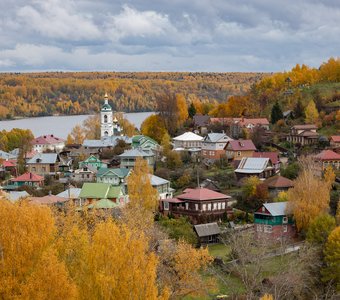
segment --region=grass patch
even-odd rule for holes
[[[318,132],[321,136],[322,135],[329,137],[329,136],[338,134],[338,130],[335,125],[331,126],[326,126],[318,130]]]
[[[210,245],[208,246],[209,254],[214,257],[225,258],[229,255],[231,250],[230,247],[224,244],[213,244],[215,245]]]

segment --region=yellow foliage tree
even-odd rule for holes
[[[29,299],[42,300],[49,299],[53,300],[66,299],[64,300],[78,299],[77,288],[75,284],[70,279],[64,263],[59,261],[58,260],[55,249],[49,248],[43,253],[41,258],[35,267],[33,272],[29,275],[23,287],[23,299]]]
[[[333,170],[332,166],[328,165],[324,173],[324,179],[325,181],[329,186],[330,189],[331,187],[335,181],[336,176],[334,171]]]
[[[162,119],[159,115],[152,115],[145,119],[141,126],[141,130],[142,134],[150,137],[157,141],[159,143],[161,143],[163,136],[168,133],[165,127],[164,121]]]
[[[140,232],[150,229],[153,225],[154,214],[156,210],[158,203],[159,198],[158,193],[156,189],[152,187],[150,180],[150,171],[148,166],[146,160],[139,158],[136,162],[135,166],[131,174],[127,180],[127,184],[129,199],[129,203],[124,207],[123,211],[124,219],[128,226],[132,228],[139,228]]]
[[[315,104],[313,100],[311,100],[307,106],[305,110],[305,119],[306,123],[312,124],[316,124],[316,123],[318,120],[319,114]]]
[[[340,226],[337,226],[330,234],[324,248],[324,258],[326,265],[322,272],[324,282],[325,281],[330,281],[334,283],[338,292],[340,291],[340,234]]]
[[[273,296],[270,294],[265,294],[259,299],[262,300],[274,300]]]
[[[185,97],[181,94],[177,94],[176,96],[176,100],[177,118],[177,126],[180,127],[181,127],[188,118],[188,109]]]
[[[77,144],[82,144],[85,138],[86,137],[84,127],[83,129],[80,125],[76,125],[72,130],[70,134],[70,138],[67,139],[71,140],[71,138],[73,142]]]
[[[147,240],[143,235],[139,238],[124,225],[119,226],[110,220],[97,225],[93,237],[88,261],[91,272],[91,276],[90,281],[92,286],[87,299],[158,299],[158,292],[156,282],[156,275],[157,259],[154,254],[148,252],[148,244]]]
[[[280,191],[275,200],[277,202],[284,202],[288,201],[288,193],[284,191]]]
[[[330,192],[328,183],[314,176],[313,170],[308,168],[304,168],[300,173],[300,174],[294,183],[294,187],[288,191],[288,196],[289,206],[291,207],[296,223],[297,228],[299,231],[303,230],[307,230],[310,223],[312,221],[319,215],[327,211],[329,205],[330,197]]]
[[[53,218],[51,212],[47,207],[33,206],[26,203],[17,204],[13,204],[6,200],[1,199],[0,202],[0,299],[12,299],[19,296],[24,285],[29,276],[38,264],[42,254],[52,241],[54,236],[55,230]]]

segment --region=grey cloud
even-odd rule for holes
[[[340,4],[334,0],[319,1],[311,0],[292,1],[252,0],[247,1],[231,0],[191,0],[158,1],[138,0],[117,1],[107,0],[94,1],[88,0],[14,0],[10,1],[0,0],[0,71],[37,70],[140,70],[237,71],[274,71],[288,69],[296,63],[307,63],[313,66],[317,66],[331,56],[337,56],[340,52]]]

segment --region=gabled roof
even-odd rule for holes
[[[114,174],[120,178],[125,178],[129,174],[131,170],[126,168],[100,168],[97,173],[97,177],[100,177],[111,174]]]
[[[181,135],[173,138],[173,140],[178,141],[202,141],[203,139],[204,138],[192,132],[186,132]]]
[[[79,198],[79,193],[80,195],[81,189],[79,188],[70,188],[66,190],[56,195],[56,196],[65,198],[69,198],[74,199]]]
[[[201,127],[202,126],[207,126],[210,120],[210,116],[206,115],[196,115],[193,117],[195,126]]]
[[[331,150],[323,150],[322,152],[315,156],[316,159],[321,160],[340,160],[340,154],[337,153]]]
[[[227,195],[217,192],[204,188],[189,189],[189,188],[184,190],[184,193],[176,197],[181,200],[195,200],[199,201],[212,200],[225,199],[229,199],[232,197]]]
[[[257,125],[269,125],[269,122],[267,118],[251,118],[253,119],[247,118],[242,118],[238,121],[235,122],[238,122],[240,126]]]
[[[221,233],[221,231],[219,227],[216,222],[212,223],[202,224],[194,225],[194,227],[196,232],[199,237],[203,237],[212,235],[216,235]]]
[[[143,144],[148,142],[153,144],[155,145],[159,145],[158,142],[151,138],[147,136],[143,135],[137,135],[132,137],[132,144],[133,146],[137,144],[138,145],[142,146]]]
[[[108,192],[107,198],[118,198],[122,195],[124,194],[123,189],[123,187],[121,186],[110,186],[110,188]]]
[[[289,179],[285,177],[281,176],[276,176],[268,178],[264,182],[264,184],[270,188],[289,188],[294,186],[294,182]]]
[[[331,135],[330,140],[336,143],[340,143],[340,135],[336,135],[338,136],[332,136]]]
[[[32,142],[33,145],[50,145],[57,144],[65,142],[65,140],[54,136],[53,134],[49,135],[46,135],[40,136],[34,139]]]
[[[271,160],[272,164],[275,164],[280,163],[278,152],[254,152],[253,155],[253,157],[261,158],[261,157],[265,158],[269,158]]]
[[[83,161],[79,162],[82,163],[97,162],[101,162],[101,160],[94,155],[90,155],[88,158]]]
[[[269,159],[270,158],[261,158],[245,157],[244,159],[243,157],[238,167],[239,168],[235,170],[235,173],[239,173],[252,174],[261,173],[268,167]]]
[[[14,202],[21,199],[26,198],[30,196],[26,191],[11,191],[7,193],[4,193],[5,198],[12,202]]]
[[[90,209],[94,208],[97,209],[111,209],[119,206],[120,205],[108,199],[101,199],[96,201],[94,201],[96,202],[87,206]]]
[[[252,140],[233,140],[228,142],[228,145],[230,145],[232,150],[235,151],[255,151],[256,149],[255,145],[253,144]]]
[[[6,160],[6,159],[11,160],[18,158],[14,155],[10,153],[0,150],[0,158]]]
[[[127,158],[144,157],[149,157],[154,156],[154,154],[137,148],[134,149],[126,150],[125,149],[124,153],[120,154],[119,157],[123,158]]]
[[[26,163],[29,164],[34,164],[38,163],[45,164],[53,164],[57,162],[57,159],[58,157],[56,153],[39,153],[35,155]]]
[[[204,139],[205,142],[210,142],[214,143],[221,142],[227,142],[234,139],[231,139],[230,137],[223,133],[208,133],[206,137]]]
[[[111,185],[107,183],[84,183],[82,187],[81,191],[79,195],[80,198],[86,198],[103,199],[107,198],[108,193]]]
[[[40,182],[44,180],[44,177],[30,172],[27,172],[13,179],[10,180],[13,182]]]
[[[1,165],[4,167],[8,167],[7,168],[11,167],[15,167],[16,165],[16,161],[14,160],[5,160],[1,163],[0,164]]]
[[[169,181],[163,178],[150,174],[149,173],[150,181],[152,186],[156,186],[166,184],[170,183],[169,182]]]
[[[263,205],[269,213],[273,216],[283,216],[287,214],[286,211],[288,202],[277,202],[273,203],[267,203],[263,204]]]
[[[313,130],[315,129],[316,131],[317,127],[317,126],[313,124],[305,124],[303,125],[295,125],[291,127],[292,129],[301,130]]]
[[[90,140],[88,139],[84,140],[83,144],[81,144],[85,147],[90,148],[98,148],[115,147],[118,142],[118,140],[122,140],[126,143],[131,145],[132,139],[126,136],[111,136],[109,137],[104,138],[106,139],[96,140]]]

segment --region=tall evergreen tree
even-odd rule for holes
[[[189,117],[192,119],[196,114],[196,109],[193,103],[191,103],[188,110]]]
[[[276,122],[282,119],[283,119],[283,114],[280,106],[278,102],[276,100],[276,102],[272,108],[271,115],[271,122],[272,124],[276,124]]]
[[[296,104],[294,108],[294,116],[295,118],[299,118],[304,117],[304,108],[300,99],[299,99]]]

